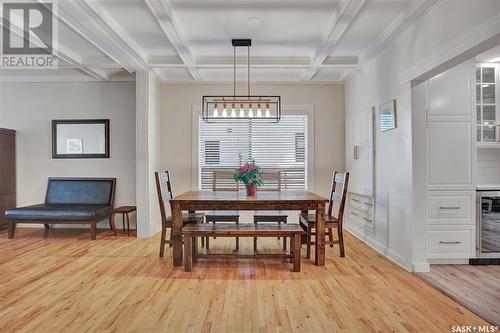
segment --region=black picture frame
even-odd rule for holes
[[[52,120],[52,159],[80,159],[103,158],[110,158],[110,119],[60,119],[58,120]],[[100,124],[104,125],[105,131],[105,152],[101,154],[84,154],[86,153],[78,154],[66,154],[58,153],[57,148],[57,129],[58,125],[62,125],[65,124]]]

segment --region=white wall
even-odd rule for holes
[[[334,170],[345,170],[345,145],[344,90],[343,85],[303,85],[291,84],[289,85],[260,85],[252,88],[252,94],[281,95],[283,105],[314,105],[314,135],[315,149],[314,173],[315,179],[312,190],[323,195],[328,195],[331,181],[331,175]],[[196,161],[192,161],[191,146],[198,144],[192,141],[191,129],[192,125],[192,105],[200,105],[202,95],[230,94],[232,90],[232,85],[169,85],[163,84],[160,89],[161,127],[161,152],[160,167],[171,171],[174,192],[178,194],[192,189],[191,168]]]
[[[397,99],[397,129],[382,133],[377,131],[376,144],[377,155],[376,160],[376,220],[374,233],[348,221],[345,227],[393,260],[406,268],[411,269],[425,261],[425,220],[413,217],[414,202],[423,199],[415,196],[414,188],[414,165],[412,136],[426,135],[423,133],[412,133],[412,115],[411,80],[418,77],[450,60],[472,47],[500,33],[498,14],[500,13],[500,2],[490,1],[479,2],[471,1],[440,1],[423,16],[410,24],[378,54],[361,65],[346,78],[346,113],[350,114],[371,106],[377,106],[393,98]],[[442,22],[446,22],[445,29]]]
[[[500,184],[500,149],[490,149],[486,148],[484,149],[478,149],[477,154],[476,176],[477,184]]]
[[[0,126],[17,130],[17,206],[29,205],[43,202],[48,176],[117,177],[117,187],[115,205],[135,204],[135,83],[0,83]],[[51,150],[51,119],[94,119],[97,118],[110,118],[110,159],[52,159]],[[105,228],[108,224],[102,224]]]

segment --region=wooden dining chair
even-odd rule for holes
[[[233,176],[234,170],[217,170],[213,172],[213,176],[212,191],[228,191],[237,192],[240,190],[239,183],[234,181]],[[207,223],[228,222],[233,222],[239,224],[240,219],[240,215],[239,211],[211,211],[205,215],[205,220]],[[208,236],[205,240],[205,246],[208,251],[209,249],[209,240]],[[236,237],[236,250],[239,250],[239,237]]]
[[[172,217],[167,215],[166,207],[169,207],[169,202],[173,197],[170,175],[168,171],[162,171],[158,172],[155,172],[156,185],[159,202],[162,224],[160,248],[159,256],[163,258],[165,244],[172,246],[172,233],[170,233],[170,239],[166,240],[166,230],[172,228]],[[204,213],[198,213],[190,212],[187,214],[182,214],[182,224],[183,226],[190,223],[203,223]]]
[[[335,244],[339,244],[341,258],[345,256],[343,233],[342,228],[345,204],[349,179],[349,172],[341,173],[336,171],[333,176],[332,180],[332,184],[327,213],[324,215],[325,227],[328,232],[329,240],[324,242],[332,247]],[[307,245],[306,257],[310,259],[311,246],[316,243],[311,241],[312,235],[316,236],[316,232],[312,232],[316,227],[316,214],[302,214],[299,215],[299,222],[304,231],[306,232]],[[334,240],[332,229],[337,229],[338,240]]]
[[[270,191],[281,192],[282,188],[282,182],[281,171],[269,171],[263,170],[262,178],[265,184],[257,190],[260,191]],[[280,224],[283,223],[287,223],[287,214],[280,210],[278,211],[256,211],[254,214],[254,224],[258,224],[259,222],[276,223]],[[254,251],[257,251],[257,237],[254,237],[253,244]],[[283,237],[283,250],[286,250],[287,244],[287,239]]]

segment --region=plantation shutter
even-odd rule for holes
[[[259,121],[245,120],[238,120],[216,123],[207,123],[199,117],[199,182],[201,190],[212,190],[213,170],[228,169],[235,169],[248,161],[253,161],[264,170],[280,170],[282,177],[282,190],[299,189],[307,189],[308,141],[308,115],[283,115],[278,123],[267,123]]]

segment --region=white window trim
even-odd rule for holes
[[[314,127],[315,129],[314,113],[315,113],[313,104],[308,104],[304,105],[282,105],[282,114],[287,115],[308,115],[308,157],[307,155],[308,163],[308,190],[314,193],[315,175],[315,136]],[[192,166],[191,175],[191,190],[199,190],[199,177],[198,173],[199,165],[199,125],[198,121],[201,114],[201,105],[197,104],[198,105],[192,105],[192,119],[191,130],[192,134],[191,139],[191,168]]]

